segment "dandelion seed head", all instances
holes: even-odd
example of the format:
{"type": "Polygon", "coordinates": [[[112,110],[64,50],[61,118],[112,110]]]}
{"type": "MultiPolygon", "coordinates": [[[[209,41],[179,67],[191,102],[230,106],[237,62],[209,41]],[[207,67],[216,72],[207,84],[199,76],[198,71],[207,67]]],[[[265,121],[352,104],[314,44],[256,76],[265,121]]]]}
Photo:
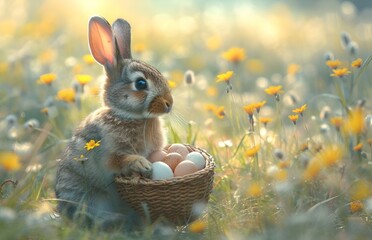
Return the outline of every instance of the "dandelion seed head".
{"type": "Polygon", "coordinates": [[[16,125],[17,121],[18,121],[17,117],[13,114],[8,114],[10,115],[6,116],[5,121],[6,124],[8,128],[9,128],[16,125]]]}
{"type": "Polygon", "coordinates": [[[324,123],[320,125],[320,132],[323,134],[327,134],[330,130],[330,128],[328,124],[324,123]]]}
{"type": "Polygon", "coordinates": [[[320,119],[325,120],[327,120],[329,117],[331,112],[331,108],[329,106],[326,106],[322,107],[322,108],[319,115],[320,119]]]}
{"type": "Polygon", "coordinates": [[[256,82],[256,86],[262,89],[267,88],[269,84],[269,82],[267,78],[263,77],[258,77],[260,78],[257,78],[256,82]]]}
{"type": "Polygon", "coordinates": [[[13,144],[13,149],[16,154],[20,156],[25,156],[31,152],[33,145],[33,144],[29,142],[25,142],[21,143],[22,142],[17,142],[13,144]]]}
{"type": "Polygon", "coordinates": [[[42,165],[40,164],[34,164],[27,166],[25,170],[25,172],[29,173],[30,172],[38,172],[42,167],[42,165]]]}
{"type": "Polygon", "coordinates": [[[325,61],[334,60],[334,56],[332,52],[326,52],[324,55],[324,57],[325,61]]]}
{"type": "Polygon", "coordinates": [[[24,125],[24,128],[27,129],[31,129],[38,128],[40,126],[40,122],[36,119],[32,119],[28,120],[24,125]]]}
{"type": "Polygon", "coordinates": [[[366,127],[371,127],[372,125],[372,115],[367,115],[364,120],[365,122],[366,127]]]}
{"type": "Polygon", "coordinates": [[[347,47],[347,50],[349,54],[353,56],[357,55],[357,54],[359,50],[359,46],[357,42],[352,41],[352,42],[349,43],[347,47]]]}
{"type": "Polygon", "coordinates": [[[184,81],[186,84],[187,85],[191,85],[195,83],[195,76],[194,71],[190,70],[187,70],[184,75],[184,81]]]}
{"type": "Polygon", "coordinates": [[[340,38],[341,36],[341,42],[342,46],[346,49],[348,45],[349,45],[351,41],[351,37],[350,37],[349,33],[345,32],[341,32],[340,38]]]}
{"type": "Polygon", "coordinates": [[[51,107],[55,105],[54,100],[54,98],[50,96],[44,101],[43,106],[47,108],[51,107]]]}
{"type": "Polygon", "coordinates": [[[350,1],[343,1],[341,4],[341,12],[346,16],[352,17],[356,14],[357,10],[356,6],[350,1]]]}
{"type": "Polygon", "coordinates": [[[372,214],[372,197],[370,197],[366,199],[365,202],[365,209],[367,213],[372,214]]]}
{"type": "Polygon", "coordinates": [[[282,149],[276,148],[274,151],[274,155],[277,159],[282,160],[284,159],[284,151],[282,149]]]}
{"type": "Polygon", "coordinates": [[[228,140],[219,141],[218,144],[219,147],[224,148],[229,148],[233,146],[232,140],[228,139],[228,140]]]}
{"type": "Polygon", "coordinates": [[[77,63],[77,59],[75,57],[71,56],[67,58],[66,57],[64,64],[65,62],[65,66],[70,67],[72,67],[76,65],[77,63]]]}
{"type": "Polygon", "coordinates": [[[8,223],[15,221],[17,217],[17,213],[13,209],[3,206],[0,209],[0,221],[8,223]]]}

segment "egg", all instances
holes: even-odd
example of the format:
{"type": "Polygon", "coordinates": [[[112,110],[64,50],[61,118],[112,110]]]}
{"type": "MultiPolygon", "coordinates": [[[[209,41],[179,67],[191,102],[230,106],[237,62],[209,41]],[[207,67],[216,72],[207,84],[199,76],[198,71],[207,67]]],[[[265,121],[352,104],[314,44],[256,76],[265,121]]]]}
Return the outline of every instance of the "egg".
{"type": "Polygon", "coordinates": [[[186,156],[185,160],[189,160],[191,161],[197,166],[198,170],[200,170],[204,168],[206,163],[205,159],[201,153],[197,152],[191,152],[186,156]]]}
{"type": "Polygon", "coordinates": [[[172,144],[168,149],[168,151],[169,153],[174,152],[179,153],[183,158],[184,160],[186,156],[189,152],[187,148],[182,144],[175,143],[177,144],[172,144]]]}
{"type": "Polygon", "coordinates": [[[159,161],[152,163],[152,179],[155,180],[164,180],[172,178],[174,176],[172,170],[166,163],[159,161]]]}
{"type": "Polygon", "coordinates": [[[192,161],[188,160],[184,160],[177,165],[175,169],[174,174],[176,177],[181,176],[182,176],[196,172],[198,169],[197,167],[192,161]]]}
{"type": "Polygon", "coordinates": [[[153,152],[149,155],[148,160],[151,162],[162,161],[165,157],[167,154],[166,152],[162,150],[158,150],[153,152]]]}
{"type": "Polygon", "coordinates": [[[168,153],[163,160],[164,164],[165,163],[174,171],[176,167],[183,159],[183,158],[179,153],[173,152],[172,153],[168,153]]]}

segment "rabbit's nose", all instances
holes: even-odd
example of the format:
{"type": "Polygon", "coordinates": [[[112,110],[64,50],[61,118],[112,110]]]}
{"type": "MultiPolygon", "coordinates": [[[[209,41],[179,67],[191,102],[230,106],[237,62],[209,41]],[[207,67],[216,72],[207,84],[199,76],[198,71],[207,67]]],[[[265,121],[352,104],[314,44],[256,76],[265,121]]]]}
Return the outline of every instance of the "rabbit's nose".
{"type": "Polygon", "coordinates": [[[165,112],[168,113],[171,111],[172,107],[172,103],[168,102],[170,101],[165,100],[164,102],[165,106],[165,112]]]}
{"type": "Polygon", "coordinates": [[[164,97],[164,102],[165,112],[168,113],[171,111],[173,103],[173,98],[171,94],[166,94],[164,97]]]}

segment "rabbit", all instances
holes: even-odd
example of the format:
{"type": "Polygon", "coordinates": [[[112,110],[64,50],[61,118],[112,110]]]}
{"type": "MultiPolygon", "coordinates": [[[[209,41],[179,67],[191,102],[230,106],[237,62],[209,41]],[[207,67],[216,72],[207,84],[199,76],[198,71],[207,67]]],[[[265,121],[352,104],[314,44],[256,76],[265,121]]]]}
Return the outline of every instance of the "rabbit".
{"type": "Polygon", "coordinates": [[[86,117],[75,131],[64,152],[58,164],[56,177],[55,192],[58,200],[57,211],[71,219],[81,219],[85,225],[90,226],[97,224],[108,225],[121,219],[130,223],[137,215],[119,195],[115,186],[115,177],[121,175],[151,177],[152,165],[146,158],[154,151],[162,149],[166,143],[161,120],[159,116],[171,112],[173,100],[168,82],[157,69],[141,61],[132,59],[131,52],[131,28],[128,22],[122,19],[118,19],[111,25],[103,18],[95,15],[89,19],[88,29],[89,45],[90,51],[95,60],[103,66],[107,77],[103,87],[102,99],[103,106],[86,117]],[[91,140],[95,140],[91,149],[86,146],[91,140]]]}

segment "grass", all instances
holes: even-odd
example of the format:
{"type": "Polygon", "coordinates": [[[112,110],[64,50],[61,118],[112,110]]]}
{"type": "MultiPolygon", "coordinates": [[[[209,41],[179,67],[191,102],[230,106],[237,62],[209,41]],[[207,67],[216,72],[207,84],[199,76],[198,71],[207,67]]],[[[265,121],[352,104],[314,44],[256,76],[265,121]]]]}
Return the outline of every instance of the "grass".
{"type": "Polygon", "coordinates": [[[136,3],[114,2],[125,9],[123,13],[100,1],[86,9],[79,15],[66,19],[72,7],[87,6],[85,1],[67,2],[63,6],[48,0],[40,1],[17,1],[11,6],[3,3],[5,11],[0,14],[0,23],[5,34],[0,40],[3,47],[0,53],[0,211],[0,239],[150,239],[154,238],[185,239],[367,239],[372,233],[372,180],[371,65],[371,39],[365,27],[367,20],[355,14],[352,21],[336,0],[306,8],[301,1],[292,6],[286,2],[254,4],[237,1],[207,1],[203,5],[195,1],[186,7],[180,3],[159,1],[160,7],[146,0],[136,3]],[[190,226],[174,228],[158,224],[147,224],[142,231],[131,233],[123,231],[101,232],[96,229],[85,229],[56,215],[54,210],[57,202],[54,193],[54,180],[57,161],[74,129],[87,114],[100,106],[99,85],[102,79],[102,69],[89,58],[85,36],[88,17],[97,14],[105,16],[111,21],[118,17],[126,18],[133,24],[133,55],[154,65],[172,82],[175,101],[175,110],[164,118],[168,141],[192,144],[204,148],[214,157],[216,162],[214,187],[205,214],[190,226]],[[340,59],[340,68],[346,68],[350,72],[343,76],[330,76],[333,72],[326,61],[340,59]],[[216,82],[217,76],[228,71],[234,72],[229,81],[216,82]],[[184,83],[184,73],[190,69],[195,73],[195,79],[188,84],[184,83]],[[140,19],[141,4],[153,4],[153,9],[140,19]],[[52,72],[50,84],[37,83],[42,75],[52,72]],[[272,86],[283,86],[280,92],[268,94],[265,90],[272,86]],[[362,66],[350,66],[358,57],[362,60],[362,66]],[[296,122],[287,116],[298,114],[296,122]],[[252,104],[252,112],[243,107],[252,104]],[[265,104],[258,111],[257,102],[265,104]],[[292,111],[306,105],[299,113],[292,111]],[[21,9],[18,15],[13,9],[21,9]]]}

